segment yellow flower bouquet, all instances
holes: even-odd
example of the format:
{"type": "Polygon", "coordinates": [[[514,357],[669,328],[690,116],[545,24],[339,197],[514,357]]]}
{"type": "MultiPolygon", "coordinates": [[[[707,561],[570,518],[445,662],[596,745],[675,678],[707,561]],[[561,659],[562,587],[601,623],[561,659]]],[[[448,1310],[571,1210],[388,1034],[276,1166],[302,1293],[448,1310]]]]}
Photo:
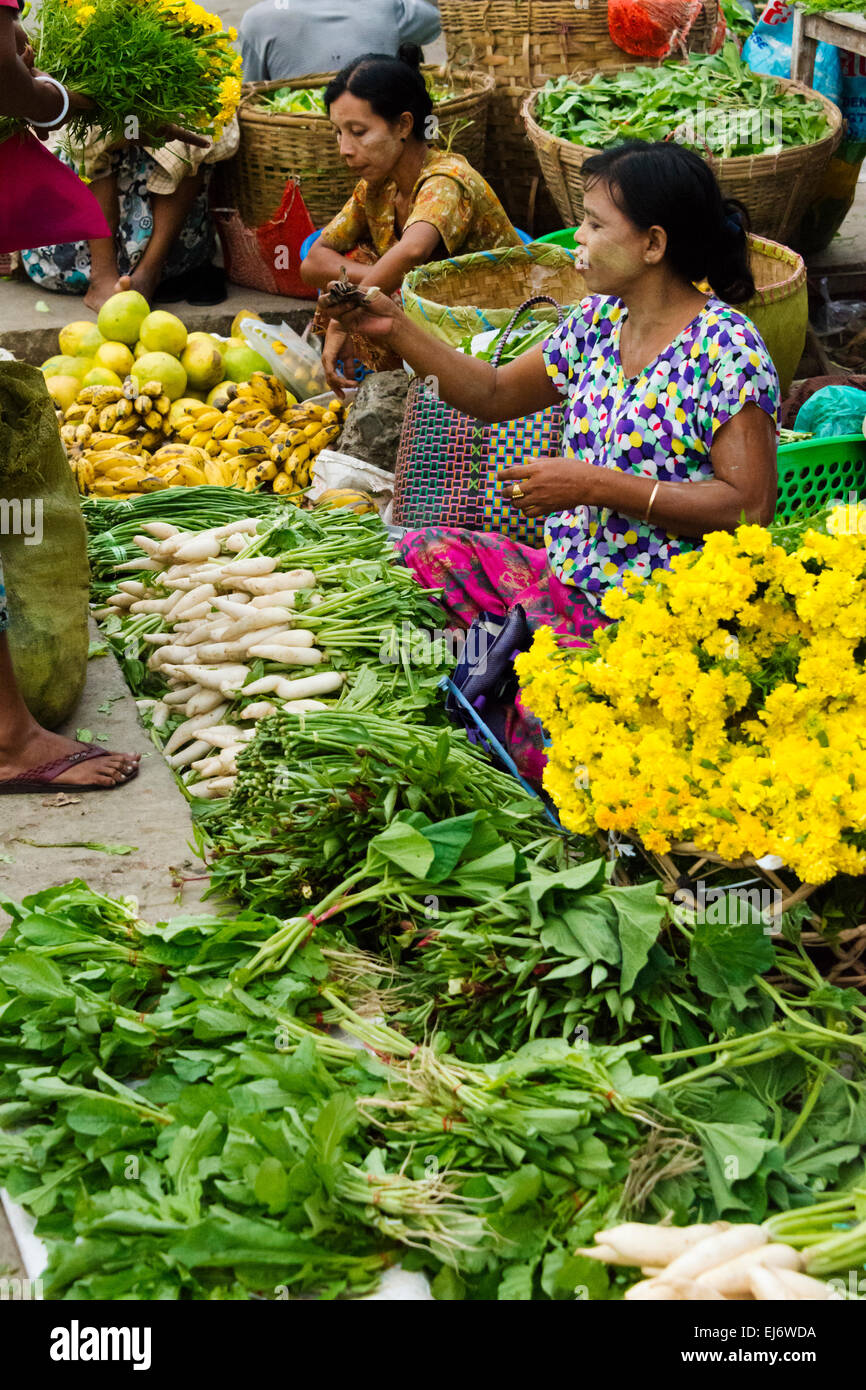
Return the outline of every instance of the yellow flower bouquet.
{"type": "MultiPolygon", "coordinates": [[[[80,141],[93,127],[114,140],[146,138],[148,144],[159,144],[161,128],[172,123],[218,139],[237,107],[241,93],[241,57],[231,46],[237,32],[223,29],[221,19],[189,0],[42,0],[31,39],[37,67],[94,103],[91,110],[76,112],[66,128],[73,141],[80,141]]],[[[0,138],[11,133],[13,122],[5,122],[0,138]]]]}
{"type": "Polygon", "coordinates": [[[588,649],[561,648],[551,628],[540,629],[530,651],[517,660],[523,700],[542,721],[552,739],[544,781],[566,828],[575,832],[614,831],[638,838],[650,852],[665,852],[683,841],[727,859],[774,854],[805,882],[818,885],[841,873],[862,874],[866,861],[866,510],[845,506],[828,515],[825,531],[812,527],[787,546],[764,527],[743,525],[734,534],[712,533],[700,550],[681,555],[647,580],[631,578],[605,598],[605,613],[615,621],[588,649]]]}

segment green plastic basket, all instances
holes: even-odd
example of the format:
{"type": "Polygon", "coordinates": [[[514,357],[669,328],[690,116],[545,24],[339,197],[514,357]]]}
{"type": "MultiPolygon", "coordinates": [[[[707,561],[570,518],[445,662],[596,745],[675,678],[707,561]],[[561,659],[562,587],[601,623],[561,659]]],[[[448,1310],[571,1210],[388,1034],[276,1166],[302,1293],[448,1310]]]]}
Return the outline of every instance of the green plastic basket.
{"type": "Polygon", "coordinates": [[[820,510],[833,500],[848,502],[850,493],[859,498],[866,497],[866,439],[860,434],[802,441],[780,446],[778,453],[778,496],[775,519],[782,521],[809,515],[820,510]]]}
{"type": "Polygon", "coordinates": [[[561,230],[557,230],[534,239],[536,243],[553,244],[562,247],[570,251],[575,251],[577,227],[569,227],[561,230]]]}

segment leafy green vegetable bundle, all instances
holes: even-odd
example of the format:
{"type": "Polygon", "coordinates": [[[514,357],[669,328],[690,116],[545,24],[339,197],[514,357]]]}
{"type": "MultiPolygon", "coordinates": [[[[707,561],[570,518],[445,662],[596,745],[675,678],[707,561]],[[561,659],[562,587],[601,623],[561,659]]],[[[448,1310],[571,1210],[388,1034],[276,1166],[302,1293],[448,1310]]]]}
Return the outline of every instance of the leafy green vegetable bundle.
{"type": "MultiPolygon", "coordinates": [[[[325,87],[297,88],[286,87],[269,93],[262,94],[255,102],[256,109],[278,114],[314,114],[327,116],[328,112],[324,102],[325,87]]],[[[443,83],[435,83],[428,80],[427,84],[432,100],[436,103],[452,98],[457,95],[454,89],[443,83]]]]}
{"type": "Polygon", "coordinates": [[[684,62],[670,61],[657,67],[639,66],[611,74],[596,74],[583,84],[564,76],[548,81],[536,100],[535,121],[552,135],[589,148],[604,149],[630,139],[658,141],[672,138],[721,157],[774,153],[783,148],[814,143],[827,136],[829,129],[822,103],[781,88],[776,79],[751,72],[744,64],[732,43],[720,53],[684,62]]]}
{"type": "MultiPolygon", "coordinates": [[[[429,1273],[443,1298],[569,1298],[580,1284],[595,1298],[610,1294],[605,1272],[571,1253],[607,1221],[638,1211],[695,1219],[725,1214],[761,1221],[769,1210],[811,1206],[814,1187],[856,1177],[866,1134],[861,996],[827,987],[792,946],[784,963],[766,942],[765,959],[803,986],[781,992],[741,962],[738,985],[724,986],[725,942],[693,939],[710,1039],[676,1053],[653,1054],[644,1037],[611,1047],[590,1037],[540,1039],[480,1064],[460,1060],[435,1033],[419,1041],[361,1014],[348,1003],[346,963],[359,940],[375,940],[382,903],[411,910],[431,883],[446,902],[496,890],[523,872],[530,901],[545,903],[539,885],[558,876],[527,864],[480,812],[436,823],[405,814],[371,840],[364,861],[329,897],[289,922],[244,911],[230,920],[193,916],[152,927],[138,919],[133,902],[103,898],[77,883],[2,905],[14,922],[0,944],[0,1179],[36,1219],[49,1250],[48,1297],[226,1299],[308,1292],[327,1297],[364,1292],[394,1260],[429,1273]]],[[[827,1269],[851,1258],[852,1238],[826,1252],[827,1269]]],[[[813,1217],[787,1223],[805,1239],[813,1217]]]]}

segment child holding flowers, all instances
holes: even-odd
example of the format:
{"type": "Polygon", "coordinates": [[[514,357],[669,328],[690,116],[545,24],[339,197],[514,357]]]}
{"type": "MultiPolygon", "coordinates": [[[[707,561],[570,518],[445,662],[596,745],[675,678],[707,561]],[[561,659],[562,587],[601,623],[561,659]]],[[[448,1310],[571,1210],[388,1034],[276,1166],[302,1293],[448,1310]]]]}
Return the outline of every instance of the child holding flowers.
{"type": "MultiPolygon", "coordinates": [[[[750,320],[730,306],[754,295],[743,209],[724,198],[707,163],[677,144],[630,142],[585,161],[585,218],[577,234],[589,294],[544,344],[501,369],[458,353],[414,325],[382,294],[362,310],[337,306],[328,311],[346,328],[382,338],[419,374],[438,377],[440,394],[450,405],[485,421],[526,416],[566,399],[564,457],[526,460],[504,470],[509,494],[526,515],[546,518],[546,550],[531,550],[501,536],[438,527],[407,534],[401,543],[402,556],[426,586],[441,586],[454,622],[467,627],[481,610],[501,613],[520,601],[533,627],[546,624],[582,645],[605,620],[600,610],[604,595],[629,575],[644,577],[700,543],[708,532],[734,529],[743,519],[766,524],[775,510],[778,377],[762,339],[750,320]],[[711,293],[695,287],[706,279],[711,293]]],[[[517,762],[528,775],[539,781],[544,762],[542,728],[516,712],[512,733],[517,762]]]]}

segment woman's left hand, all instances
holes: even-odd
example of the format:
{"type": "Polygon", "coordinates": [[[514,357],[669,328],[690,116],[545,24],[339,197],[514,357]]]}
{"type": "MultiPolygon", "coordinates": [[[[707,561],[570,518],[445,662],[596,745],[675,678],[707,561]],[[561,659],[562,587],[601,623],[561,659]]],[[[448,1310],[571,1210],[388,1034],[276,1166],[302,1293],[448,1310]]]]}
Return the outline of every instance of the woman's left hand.
{"type": "Polygon", "coordinates": [[[505,495],[524,514],[533,518],[593,503],[593,485],[597,467],[575,458],[548,457],[522,464],[502,468],[500,476],[506,484],[505,495]]]}

